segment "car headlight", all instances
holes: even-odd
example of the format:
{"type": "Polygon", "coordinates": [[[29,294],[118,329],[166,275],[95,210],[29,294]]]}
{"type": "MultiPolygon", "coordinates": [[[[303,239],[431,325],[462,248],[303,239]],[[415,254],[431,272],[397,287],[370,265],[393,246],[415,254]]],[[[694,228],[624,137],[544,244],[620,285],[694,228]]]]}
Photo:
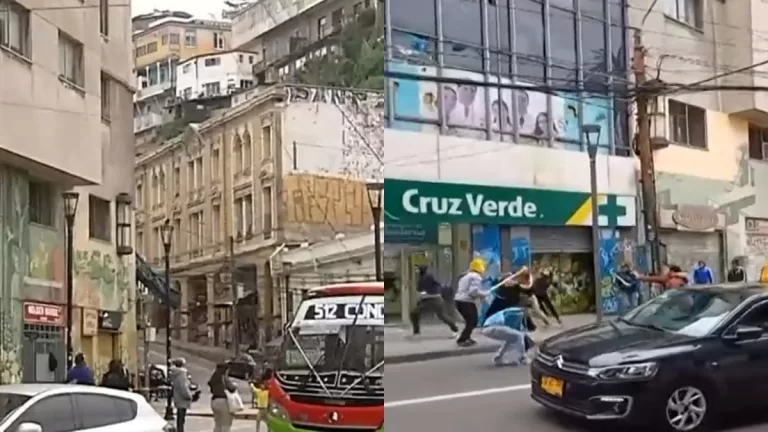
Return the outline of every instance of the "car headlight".
{"type": "Polygon", "coordinates": [[[658,370],[658,364],[654,362],[650,362],[646,363],[643,363],[608,367],[590,370],[590,375],[594,376],[600,379],[609,380],[628,380],[649,378],[655,375],[658,370]]]}
{"type": "Polygon", "coordinates": [[[271,400],[270,401],[268,407],[268,413],[272,416],[289,422],[290,418],[286,410],[282,406],[271,400]]]}

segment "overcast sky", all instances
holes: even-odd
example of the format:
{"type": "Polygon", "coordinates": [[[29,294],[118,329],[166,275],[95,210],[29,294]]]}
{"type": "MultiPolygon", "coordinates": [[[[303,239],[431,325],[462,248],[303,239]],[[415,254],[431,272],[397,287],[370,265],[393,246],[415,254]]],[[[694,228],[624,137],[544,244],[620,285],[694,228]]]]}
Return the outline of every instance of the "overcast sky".
{"type": "Polygon", "coordinates": [[[211,19],[211,13],[218,19],[221,17],[221,12],[225,7],[223,0],[132,0],[132,16],[149,13],[155,9],[162,10],[171,10],[184,11],[190,13],[197,18],[211,19]]]}

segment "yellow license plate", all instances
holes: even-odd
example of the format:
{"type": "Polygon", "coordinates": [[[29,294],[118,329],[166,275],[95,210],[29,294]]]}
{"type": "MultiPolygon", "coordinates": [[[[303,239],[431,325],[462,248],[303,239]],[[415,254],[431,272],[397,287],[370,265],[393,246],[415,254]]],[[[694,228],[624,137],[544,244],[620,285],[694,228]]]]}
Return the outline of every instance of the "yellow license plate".
{"type": "Polygon", "coordinates": [[[542,390],[547,393],[553,396],[559,397],[563,397],[563,391],[564,385],[563,381],[552,377],[543,376],[540,383],[542,390]]]}

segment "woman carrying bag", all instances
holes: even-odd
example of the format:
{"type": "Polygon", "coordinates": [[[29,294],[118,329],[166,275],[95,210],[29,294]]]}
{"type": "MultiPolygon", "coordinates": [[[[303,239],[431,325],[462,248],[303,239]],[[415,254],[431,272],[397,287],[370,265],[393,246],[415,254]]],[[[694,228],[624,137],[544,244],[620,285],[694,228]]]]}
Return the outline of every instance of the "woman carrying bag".
{"type": "Polygon", "coordinates": [[[234,418],[234,413],[244,410],[243,402],[239,395],[237,385],[228,376],[228,363],[221,363],[216,365],[216,368],[208,382],[211,395],[211,405],[214,421],[214,427],[213,432],[230,432],[234,418]]]}

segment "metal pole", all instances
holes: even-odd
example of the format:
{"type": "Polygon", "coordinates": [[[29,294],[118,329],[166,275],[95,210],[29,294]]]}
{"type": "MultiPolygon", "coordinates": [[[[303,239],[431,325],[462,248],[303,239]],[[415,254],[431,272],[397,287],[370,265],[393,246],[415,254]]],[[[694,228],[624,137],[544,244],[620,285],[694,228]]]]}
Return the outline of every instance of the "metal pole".
{"type": "Polygon", "coordinates": [[[74,280],[73,257],[74,253],[73,240],[73,233],[74,217],[66,217],[66,267],[67,286],[66,299],[66,344],[67,372],[72,368],[74,355],[73,350],[72,334],[73,330],[73,296],[74,280]]]}
{"type": "Polygon", "coordinates": [[[600,236],[598,194],[596,160],[597,144],[590,144],[588,149],[590,166],[590,180],[592,235],[593,263],[593,276],[595,287],[595,292],[596,322],[601,322],[603,317],[602,302],[602,294],[600,264],[600,236]]]}
{"type": "MultiPolygon", "coordinates": [[[[165,316],[166,320],[165,324],[166,338],[166,380],[168,380],[168,384],[170,384],[169,379],[171,364],[171,335],[170,331],[171,309],[170,300],[171,296],[170,273],[170,240],[164,245],[165,253],[164,259],[165,263],[165,280],[166,302],[165,316]]],[[[169,386],[166,396],[165,420],[169,421],[174,419],[174,416],[172,404],[172,390],[169,386]]]]}
{"type": "Polygon", "coordinates": [[[380,225],[381,215],[381,206],[376,206],[379,208],[373,208],[372,213],[374,221],[374,229],[375,265],[375,269],[376,281],[383,281],[382,258],[381,229],[380,225]]]}
{"type": "Polygon", "coordinates": [[[288,323],[292,322],[294,305],[293,304],[293,295],[291,291],[290,284],[290,270],[284,275],[284,280],[286,300],[286,318],[284,322],[288,323]]]}
{"type": "Polygon", "coordinates": [[[233,236],[229,236],[229,259],[230,281],[232,300],[232,335],[234,344],[235,356],[238,356],[240,352],[240,333],[238,307],[239,294],[237,288],[236,273],[234,255],[234,248],[235,242],[233,236]]]}

